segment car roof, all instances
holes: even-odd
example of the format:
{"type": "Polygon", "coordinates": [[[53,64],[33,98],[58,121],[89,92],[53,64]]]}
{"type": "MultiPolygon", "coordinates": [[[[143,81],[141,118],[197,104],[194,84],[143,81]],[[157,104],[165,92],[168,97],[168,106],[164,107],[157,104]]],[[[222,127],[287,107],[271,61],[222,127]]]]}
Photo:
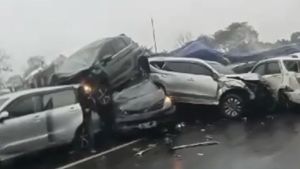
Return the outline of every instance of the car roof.
{"type": "Polygon", "coordinates": [[[19,91],[12,93],[5,94],[0,96],[0,99],[8,99],[8,101],[13,100],[21,96],[27,95],[30,94],[38,93],[43,92],[53,91],[63,89],[71,88],[75,88],[79,85],[61,85],[63,86],[48,87],[36,88],[32,89],[28,89],[20,91],[19,91]]]}
{"type": "Polygon", "coordinates": [[[268,61],[276,61],[291,60],[300,60],[300,56],[296,55],[290,55],[286,56],[282,56],[274,58],[271,58],[263,60],[263,62],[268,61]]]}

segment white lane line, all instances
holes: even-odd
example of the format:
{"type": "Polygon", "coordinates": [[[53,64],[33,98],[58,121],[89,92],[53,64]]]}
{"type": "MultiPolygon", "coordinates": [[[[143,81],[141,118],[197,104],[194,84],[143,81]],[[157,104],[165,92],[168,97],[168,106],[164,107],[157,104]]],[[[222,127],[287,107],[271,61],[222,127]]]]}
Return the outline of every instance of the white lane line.
{"type": "Polygon", "coordinates": [[[58,168],[56,169],[65,169],[75,166],[79,164],[96,158],[107,154],[112,152],[123,148],[129,146],[138,142],[142,140],[143,139],[136,139],[138,140],[134,140],[130,142],[120,145],[106,151],[90,156],[80,160],[66,165],[58,168]]]}

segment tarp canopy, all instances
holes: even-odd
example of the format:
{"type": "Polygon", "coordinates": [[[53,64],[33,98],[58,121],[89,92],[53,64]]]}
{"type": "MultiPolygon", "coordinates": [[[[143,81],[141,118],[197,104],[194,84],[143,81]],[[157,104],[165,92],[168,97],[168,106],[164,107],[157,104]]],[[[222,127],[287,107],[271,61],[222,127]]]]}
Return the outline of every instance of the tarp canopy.
{"type": "Polygon", "coordinates": [[[200,41],[198,41],[197,40],[189,43],[182,47],[171,52],[171,55],[181,57],[186,57],[197,58],[210,61],[214,61],[218,62],[222,64],[228,64],[229,62],[224,56],[224,54],[214,49],[209,48],[206,46],[200,41]]]}
{"type": "Polygon", "coordinates": [[[288,45],[280,47],[273,49],[268,50],[261,52],[247,55],[241,56],[227,56],[227,57],[231,62],[232,63],[237,63],[253,61],[259,61],[268,58],[284,56],[288,56],[288,55],[300,52],[300,44],[290,44],[292,45],[288,45]]]}

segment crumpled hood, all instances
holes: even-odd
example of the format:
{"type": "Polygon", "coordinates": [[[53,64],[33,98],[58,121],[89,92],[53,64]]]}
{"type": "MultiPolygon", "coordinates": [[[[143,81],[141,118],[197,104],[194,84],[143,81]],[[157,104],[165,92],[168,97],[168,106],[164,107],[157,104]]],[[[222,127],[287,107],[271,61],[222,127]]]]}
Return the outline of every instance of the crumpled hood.
{"type": "Polygon", "coordinates": [[[162,89],[160,89],[151,81],[147,79],[137,84],[125,89],[120,92],[116,93],[113,94],[113,100],[114,102],[121,110],[126,111],[138,111],[147,109],[158,103],[164,99],[165,95],[162,89]]]}
{"type": "Polygon", "coordinates": [[[243,74],[237,74],[225,75],[225,77],[230,78],[238,79],[242,80],[251,81],[260,81],[261,79],[260,75],[259,75],[255,73],[245,73],[243,74]]]}

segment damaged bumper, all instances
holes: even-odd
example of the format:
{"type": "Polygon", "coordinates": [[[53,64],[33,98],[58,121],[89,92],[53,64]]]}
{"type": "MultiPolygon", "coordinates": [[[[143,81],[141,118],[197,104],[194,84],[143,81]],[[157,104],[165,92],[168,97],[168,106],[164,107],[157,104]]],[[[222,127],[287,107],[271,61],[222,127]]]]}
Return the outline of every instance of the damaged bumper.
{"type": "Polygon", "coordinates": [[[176,107],[173,105],[169,105],[169,106],[162,109],[150,112],[146,112],[137,114],[127,115],[116,117],[115,122],[115,128],[117,132],[123,132],[121,133],[128,132],[134,130],[141,130],[154,128],[175,121],[175,113],[176,107]]]}
{"type": "Polygon", "coordinates": [[[300,104],[300,90],[295,90],[291,92],[285,92],[289,99],[289,101],[294,102],[292,103],[300,104]]]}

